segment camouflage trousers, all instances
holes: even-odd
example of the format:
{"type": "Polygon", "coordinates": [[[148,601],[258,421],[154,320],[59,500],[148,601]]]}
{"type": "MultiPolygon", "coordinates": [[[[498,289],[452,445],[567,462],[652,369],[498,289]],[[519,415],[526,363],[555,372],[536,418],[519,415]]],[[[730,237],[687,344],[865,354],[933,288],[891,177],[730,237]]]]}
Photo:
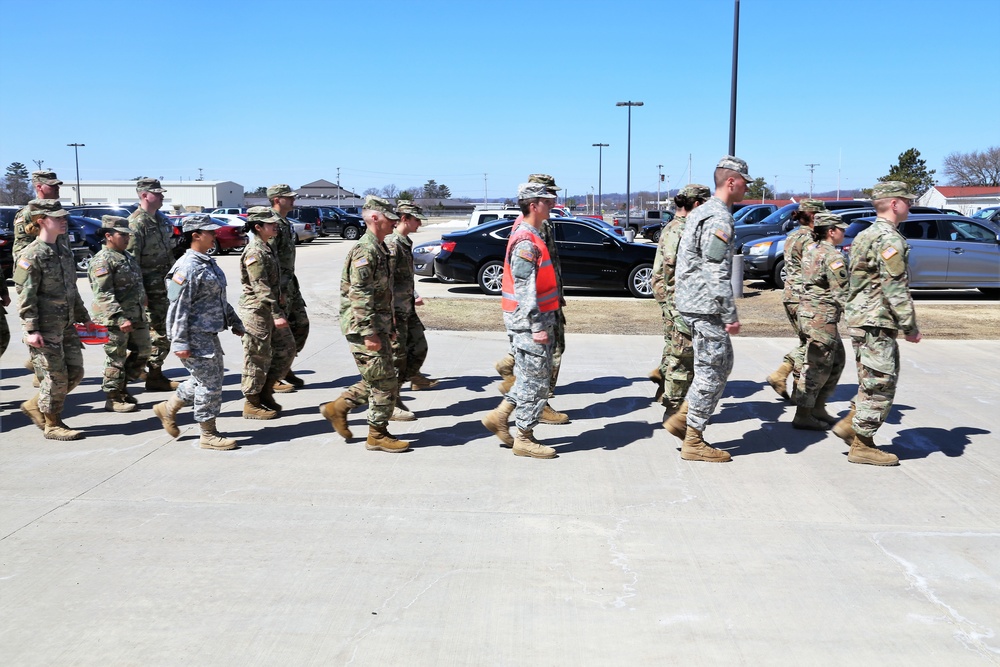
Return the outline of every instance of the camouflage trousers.
{"type": "Polygon", "coordinates": [[[823,404],[835,390],[846,363],[846,352],[838,328],[841,311],[839,307],[805,298],[800,304],[798,311],[800,329],[807,340],[806,353],[801,372],[793,387],[791,399],[798,406],[812,408],[818,403],[823,404]]]}
{"type": "Polygon", "coordinates": [[[6,350],[10,341],[10,331],[5,314],[6,314],[6,310],[0,307],[0,355],[1,357],[6,350]]]}
{"type": "Polygon", "coordinates": [[[41,332],[45,342],[42,348],[29,347],[29,351],[36,375],[40,380],[38,399],[39,409],[44,413],[60,414],[63,409],[66,395],[80,384],[84,376],[82,345],[74,327],[70,326],[61,332],[41,332]]]}
{"type": "Polygon", "coordinates": [[[391,352],[389,337],[382,335],[382,348],[377,351],[369,351],[363,343],[357,343],[352,335],[348,340],[350,349],[362,378],[361,380],[347,389],[341,396],[353,407],[368,403],[367,419],[370,425],[387,426],[400,392],[391,352]]]}
{"type": "Polygon", "coordinates": [[[428,354],[428,346],[424,332],[424,326],[415,312],[398,310],[394,312],[396,338],[392,341],[391,348],[394,366],[396,370],[398,381],[400,386],[411,377],[418,374],[428,354]]]}
{"type": "Polygon", "coordinates": [[[514,368],[515,382],[505,398],[515,405],[514,417],[517,427],[523,430],[532,430],[538,422],[549,396],[552,373],[552,363],[555,341],[551,340],[546,344],[540,344],[532,340],[531,331],[510,333],[514,355],[514,368]]]}
{"type": "MultiPolygon", "coordinates": [[[[561,307],[557,314],[551,338],[552,352],[552,367],[548,394],[548,398],[553,398],[560,370],[562,357],[565,350],[565,319],[561,307]]],[[[506,366],[513,369],[515,364],[515,355],[513,341],[513,335],[508,332],[508,336],[511,340],[511,348],[506,358],[497,363],[502,366],[506,366]]]]}
{"type": "Polygon", "coordinates": [[[872,437],[884,422],[892,406],[897,385],[900,367],[896,330],[873,327],[864,327],[849,329],[855,354],[858,374],[858,392],[855,402],[855,415],[853,419],[853,428],[857,434],[872,437]]]}
{"type": "Polygon", "coordinates": [[[148,303],[146,309],[149,325],[149,334],[151,346],[151,352],[148,363],[150,368],[161,368],[169,355],[170,347],[170,342],[167,336],[166,317],[169,303],[161,276],[160,281],[161,290],[152,293],[147,282],[147,293],[148,303]]]}
{"type": "Polygon", "coordinates": [[[733,350],[730,337],[720,316],[714,315],[683,313],[683,319],[692,332],[692,340],[694,352],[694,376],[686,398],[688,402],[687,425],[703,432],[723,393],[734,363],[733,350]]]}
{"type": "Polygon", "coordinates": [[[664,345],[659,369],[664,380],[664,392],[660,402],[666,407],[677,408],[686,396],[694,376],[694,352],[690,331],[680,314],[664,304],[660,304],[663,321],[664,345]]]}
{"type": "Polygon", "coordinates": [[[264,388],[285,377],[292,365],[295,355],[295,341],[289,327],[277,328],[272,323],[270,332],[265,336],[257,336],[248,331],[242,338],[244,358],[241,386],[242,393],[247,396],[260,394],[264,388]]]}
{"type": "Polygon", "coordinates": [[[799,344],[784,356],[783,361],[789,363],[793,369],[793,373],[796,378],[800,375],[805,358],[808,341],[800,326],[799,317],[799,310],[800,306],[799,302],[783,303],[786,316],[792,326],[794,333],[799,339],[799,344]]]}
{"type": "Polygon", "coordinates": [[[304,347],[310,331],[310,322],[307,315],[305,302],[297,288],[287,297],[286,318],[288,320],[290,332],[294,340],[295,346],[293,357],[301,352],[304,347]]]}
{"type": "Polygon", "coordinates": [[[108,342],[103,346],[106,356],[103,376],[102,389],[106,392],[120,391],[126,388],[127,377],[137,377],[145,367],[151,353],[150,332],[148,328],[135,328],[130,332],[123,332],[118,326],[108,326],[108,342]]]}
{"type": "Polygon", "coordinates": [[[181,359],[182,364],[190,372],[190,377],[179,385],[176,391],[177,397],[187,406],[194,405],[194,420],[200,423],[215,419],[221,411],[222,388],[224,376],[224,361],[222,347],[217,334],[201,333],[197,336],[211,336],[214,340],[214,354],[210,357],[190,357],[181,359]]]}

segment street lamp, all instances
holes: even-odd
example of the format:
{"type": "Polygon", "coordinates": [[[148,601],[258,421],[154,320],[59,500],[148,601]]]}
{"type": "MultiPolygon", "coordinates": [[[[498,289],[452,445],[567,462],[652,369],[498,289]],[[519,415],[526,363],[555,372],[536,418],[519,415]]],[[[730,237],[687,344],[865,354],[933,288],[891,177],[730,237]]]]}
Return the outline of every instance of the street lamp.
{"type": "Polygon", "coordinates": [[[77,197],[77,205],[82,205],[82,195],[80,187],[79,161],[78,158],[78,148],[86,145],[82,143],[71,143],[66,145],[69,147],[74,147],[75,160],[76,166],[77,197]]]}
{"type": "Polygon", "coordinates": [[[627,102],[617,102],[615,106],[622,107],[628,107],[628,123],[627,146],[627,190],[626,213],[626,230],[630,228],[630,210],[631,206],[630,191],[630,146],[631,124],[631,108],[644,106],[644,102],[625,101],[627,102]]]}
{"type": "Polygon", "coordinates": [[[591,145],[599,148],[599,176],[598,199],[600,206],[599,210],[603,216],[603,204],[601,184],[602,174],[602,149],[609,146],[609,144],[603,143],[595,143],[591,145]]]}

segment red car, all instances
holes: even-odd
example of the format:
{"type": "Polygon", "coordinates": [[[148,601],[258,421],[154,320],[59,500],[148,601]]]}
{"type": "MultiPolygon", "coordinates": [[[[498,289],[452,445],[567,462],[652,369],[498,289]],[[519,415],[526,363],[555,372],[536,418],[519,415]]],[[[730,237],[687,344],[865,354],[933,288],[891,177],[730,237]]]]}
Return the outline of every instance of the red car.
{"type": "MultiPolygon", "coordinates": [[[[243,230],[242,224],[232,224],[228,220],[212,216],[213,221],[221,226],[216,231],[216,242],[214,247],[209,250],[208,255],[226,254],[232,251],[241,252],[248,242],[247,234],[243,230]]],[[[182,233],[184,217],[172,220],[174,227],[174,239],[179,239],[182,233]]]]}

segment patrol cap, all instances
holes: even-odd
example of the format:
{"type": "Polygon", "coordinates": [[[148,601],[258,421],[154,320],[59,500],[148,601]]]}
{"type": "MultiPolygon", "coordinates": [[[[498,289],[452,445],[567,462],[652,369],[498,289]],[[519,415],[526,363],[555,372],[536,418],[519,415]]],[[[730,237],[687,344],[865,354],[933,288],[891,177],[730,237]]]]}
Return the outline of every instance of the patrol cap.
{"type": "Polygon", "coordinates": [[[247,216],[248,227],[252,227],[255,223],[268,223],[280,221],[280,216],[274,212],[272,208],[265,206],[255,206],[248,209],[247,216]]]}
{"type": "Polygon", "coordinates": [[[32,219],[39,217],[64,217],[70,214],[62,208],[60,200],[52,199],[34,199],[29,202],[29,213],[32,219]]]}
{"type": "Polygon", "coordinates": [[[811,212],[815,213],[827,210],[824,202],[816,199],[807,199],[800,201],[799,210],[806,212],[811,212]]]}
{"type": "Polygon", "coordinates": [[[543,184],[534,182],[521,183],[518,188],[518,200],[528,200],[537,198],[550,199],[554,199],[557,197],[549,191],[549,187],[543,184]]]}
{"type": "Polygon", "coordinates": [[[132,230],[129,227],[127,218],[111,215],[103,215],[101,219],[102,221],[102,233],[110,231],[115,231],[128,234],[132,234],[132,230]]]}
{"type": "Polygon", "coordinates": [[[52,186],[59,186],[63,184],[63,182],[57,178],[55,171],[43,170],[39,170],[32,172],[31,177],[32,184],[40,184],[52,186]]]}
{"type": "Polygon", "coordinates": [[[918,197],[910,191],[910,184],[900,181],[886,181],[875,184],[872,189],[872,200],[891,198],[898,198],[914,200],[918,197]]]}
{"type": "Polygon", "coordinates": [[[545,185],[550,192],[550,193],[555,194],[561,189],[556,184],[553,176],[546,174],[530,174],[528,180],[529,183],[539,183],[545,185]]]}
{"type": "Polygon", "coordinates": [[[287,184],[276,184],[267,188],[266,195],[269,200],[278,197],[286,197],[297,198],[297,193],[287,184]]]}
{"type": "Polygon", "coordinates": [[[397,200],[396,213],[400,215],[405,214],[421,220],[425,220],[428,218],[423,213],[422,208],[416,205],[411,201],[407,200],[397,200]]]}
{"type": "Polygon", "coordinates": [[[137,192],[163,193],[167,191],[162,188],[159,180],[154,178],[141,178],[136,183],[136,188],[137,192]]]}
{"type": "Polygon", "coordinates": [[[183,222],[183,232],[204,231],[210,231],[218,229],[222,226],[214,221],[208,214],[200,213],[202,214],[193,214],[185,218],[183,222]]]}
{"type": "Polygon", "coordinates": [[[678,192],[678,196],[682,196],[694,199],[696,198],[706,200],[711,197],[711,191],[707,186],[700,184],[689,184],[678,192]]]}
{"type": "Polygon", "coordinates": [[[745,161],[735,156],[726,155],[720,160],[716,168],[723,168],[732,170],[738,173],[743,177],[745,181],[749,182],[753,180],[748,173],[748,165],[745,161]]]}
{"type": "Polygon", "coordinates": [[[817,213],[814,218],[814,227],[835,227],[843,229],[847,229],[849,225],[841,219],[839,215],[824,210],[817,213]]]}
{"type": "Polygon", "coordinates": [[[399,220],[399,217],[393,209],[392,204],[387,200],[374,195],[368,195],[363,206],[364,210],[372,210],[380,213],[390,220],[399,220]]]}

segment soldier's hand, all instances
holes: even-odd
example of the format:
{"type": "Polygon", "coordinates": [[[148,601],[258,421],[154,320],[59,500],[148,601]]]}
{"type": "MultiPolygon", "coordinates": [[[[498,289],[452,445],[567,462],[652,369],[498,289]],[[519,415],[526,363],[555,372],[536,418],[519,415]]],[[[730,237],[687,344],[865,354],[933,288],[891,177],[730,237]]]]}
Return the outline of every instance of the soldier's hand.
{"type": "Polygon", "coordinates": [[[133,331],[133,326],[130,320],[125,319],[122,323],[119,328],[123,332],[127,333],[133,331]]]}
{"type": "Polygon", "coordinates": [[[245,329],[241,326],[233,326],[231,330],[233,334],[242,337],[246,333],[245,329]]]}
{"type": "Polygon", "coordinates": [[[185,359],[190,357],[190,351],[188,350],[179,350],[174,353],[177,357],[181,359],[185,359]]]}
{"type": "Polygon", "coordinates": [[[283,318],[278,318],[274,320],[274,324],[276,328],[287,328],[289,325],[287,319],[282,317],[283,318]]]}
{"type": "Polygon", "coordinates": [[[424,301],[422,297],[416,296],[414,300],[414,304],[417,306],[421,306],[424,305],[424,301]]]}
{"type": "Polygon", "coordinates": [[[534,332],[532,334],[532,340],[537,343],[542,344],[547,344],[549,341],[549,336],[548,332],[543,330],[544,331],[534,332]]]}
{"type": "Polygon", "coordinates": [[[379,351],[382,347],[382,345],[380,337],[376,335],[366,336],[364,339],[366,349],[370,351],[379,351]]]}
{"type": "Polygon", "coordinates": [[[25,339],[25,343],[31,347],[38,348],[42,348],[44,345],[44,340],[39,332],[36,332],[26,335],[25,339]]]}
{"type": "Polygon", "coordinates": [[[922,336],[919,332],[912,334],[905,334],[905,340],[912,343],[918,343],[922,340],[922,336]]]}
{"type": "Polygon", "coordinates": [[[5,290],[0,301],[4,307],[10,306],[11,301],[9,293],[5,290]]]}
{"type": "Polygon", "coordinates": [[[733,335],[739,335],[741,326],[739,321],[731,323],[725,325],[725,329],[728,334],[733,335]]]}

